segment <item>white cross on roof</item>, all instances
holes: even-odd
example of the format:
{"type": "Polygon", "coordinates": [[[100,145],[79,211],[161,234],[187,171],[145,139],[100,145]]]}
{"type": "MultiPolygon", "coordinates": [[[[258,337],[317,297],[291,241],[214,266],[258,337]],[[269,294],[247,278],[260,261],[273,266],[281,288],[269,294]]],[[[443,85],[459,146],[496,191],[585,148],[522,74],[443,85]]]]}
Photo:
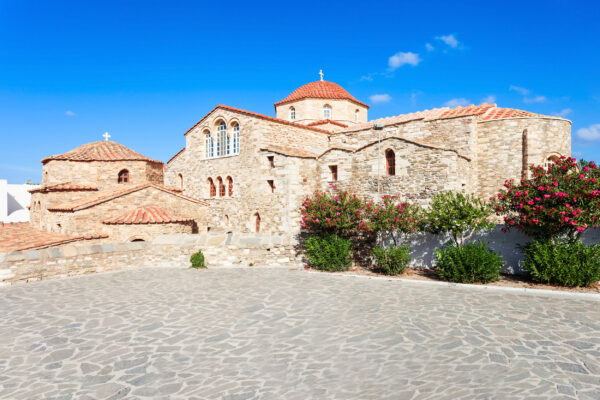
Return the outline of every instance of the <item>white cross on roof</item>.
{"type": "Polygon", "coordinates": [[[108,132],[106,132],[102,135],[105,139],[105,141],[108,141],[111,136],[108,132]]]}

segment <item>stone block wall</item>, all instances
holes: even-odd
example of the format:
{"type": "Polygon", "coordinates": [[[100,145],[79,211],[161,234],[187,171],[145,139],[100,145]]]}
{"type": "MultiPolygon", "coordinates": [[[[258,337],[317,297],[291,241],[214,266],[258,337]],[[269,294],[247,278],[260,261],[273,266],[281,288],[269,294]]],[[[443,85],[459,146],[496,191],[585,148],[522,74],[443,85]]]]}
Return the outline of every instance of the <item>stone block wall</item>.
{"type": "Polygon", "coordinates": [[[328,104],[331,108],[331,115],[330,119],[349,125],[356,123],[364,123],[368,121],[368,108],[347,100],[325,99],[304,99],[294,102],[281,105],[276,107],[276,114],[277,118],[290,121],[290,115],[289,111],[292,106],[295,108],[296,118],[293,122],[305,124],[324,119],[323,112],[323,107],[328,104]],[[355,113],[358,109],[358,121],[355,122],[355,113]]]}
{"type": "Polygon", "coordinates": [[[171,234],[159,236],[151,242],[113,243],[90,245],[68,246],[8,253],[0,253],[0,284],[20,283],[107,271],[148,266],[161,267],[190,267],[190,255],[199,250],[203,251],[208,267],[233,265],[238,266],[266,265],[271,266],[300,265],[301,261],[296,254],[296,241],[283,235],[271,234],[203,234],[197,235],[171,234]]]}

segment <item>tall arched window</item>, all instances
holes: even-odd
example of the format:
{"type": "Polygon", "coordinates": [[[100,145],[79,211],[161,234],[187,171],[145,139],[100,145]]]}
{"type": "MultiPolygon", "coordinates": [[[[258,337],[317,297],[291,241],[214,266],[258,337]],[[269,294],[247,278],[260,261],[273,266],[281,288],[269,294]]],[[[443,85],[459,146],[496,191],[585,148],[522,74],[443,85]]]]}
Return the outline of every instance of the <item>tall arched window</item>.
{"type": "Polygon", "coordinates": [[[233,126],[233,154],[239,154],[240,150],[240,129],[239,124],[235,123],[233,126]]]}
{"type": "Polygon", "coordinates": [[[359,113],[360,113],[358,109],[356,109],[355,112],[355,122],[358,122],[359,118],[359,113]]]}
{"type": "Polygon", "coordinates": [[[181,190],[183,190],[183,186],[184,182],[183,183],[183,178],[182,174],[178,174],[179,184],[181,190]]]}
{"type": "Polygon", "coordinates": [[[233,194],[233,179],[229,176],[227,177],[228,191],[228,195],[230,198],[233,194]]]}
{"type": "Polygon", "coordinates": [[[128,183],[130,182],[129,171],[126,169],[122,170],[118,173],[118,183],[120,184],[124,183],[128,183]]]}
{"type": "Polygon", "coordinates": [[[219,192],[219,197],[224,197],[225,195],[225,186],[221,177],[219,177],[218,176],[217,181],[219,192]]]}
{"type": "Polygon", "coordinates": [[[205,142],[206,148],[205,157],[207,158],[211,158],[214,156],[213,141],[210,131],[205,131],[205,142]]]}
{"type": "Polygon", "coordinates": [[[387,175],[392,176],[396,175],[395,174],[395,154],[393,150],[388,148],[385,152],[386,162],[386,167],[387,175]]]}
{"type": "Polygon", "coordinates": [[[259,213],[255,213],[254,218],[255,216],[255,232],[260,232],[260,228],[261,220],[259,213]]]}
{"type": "Polygon", "coordinates": [[[295,109],[294,107],[290,107],[290,120],[295,120],[296,118],[296,114],[295,109]]]}
{"type": "Polygon", "coordinates": [[[227,127],[225,122],[221,121],[218,126],[217,149],[217,156],[221,156],[229,154],[228,149],[227,127]]]}
{"type": "Polygon", "coordinates": [[[208,178],[207,183],[208,181],[209,189],[209,196],[211,197],[215,197],[216,195],[216,189],[213,181],[212,178],[208,178]]]}
{"type": "Polygon", "coordinates": [[[331,107],[328,105],[324,105],[323,108],[323,119],[330,119],[331,117],[331,107]]]}

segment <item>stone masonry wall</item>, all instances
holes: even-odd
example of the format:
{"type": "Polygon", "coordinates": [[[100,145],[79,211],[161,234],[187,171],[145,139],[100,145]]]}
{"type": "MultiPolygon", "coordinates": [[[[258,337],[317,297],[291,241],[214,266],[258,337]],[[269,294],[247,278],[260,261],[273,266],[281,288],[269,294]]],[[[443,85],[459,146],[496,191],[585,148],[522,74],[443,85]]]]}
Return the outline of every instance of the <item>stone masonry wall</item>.
{"type": "Polygon", "coordinates": [[[329,105],[331,108],[331,116],[329,119],[341,122],[350,125],[355,124],[355,111],[359,109],[358,123],[364,123],[368,121],[368,108],[347,100],[323,99],[305,99],[295,102],[286,104],[276,107],[276,114],[278,118],[290,121],[290,107],[294,106],[296,118],[294,122],[305,124],[324,119],[323,112],[324,105],[329,105]]]}
{"type": "Polygon", "coordinates": [[[67,246],[38,250],[33,250],[10,253],[0,253],[0,284],[21,283],[40,280],[87,274],[97,272],[149,266],[170,267],[190,267],[190,255],[201,249],[205,255],[206,262],[209,267],[228,265],[246,266],[255,265],[275,266],[280,265],[300,265],[300,259],[295,255],[297,242],[281,235],[259,234],[210,234],[190,235],[174,234],[161,236],[151,242],[116,243],[86,246],[67,246]]]}

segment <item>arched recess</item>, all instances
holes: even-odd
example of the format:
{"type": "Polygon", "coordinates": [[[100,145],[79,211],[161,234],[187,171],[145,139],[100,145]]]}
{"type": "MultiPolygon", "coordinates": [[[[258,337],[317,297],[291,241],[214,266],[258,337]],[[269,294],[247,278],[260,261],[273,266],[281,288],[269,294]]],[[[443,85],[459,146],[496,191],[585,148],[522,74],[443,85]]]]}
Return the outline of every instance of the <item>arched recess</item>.
{"type": "Polygon", "coordinates": [[[143,237],[139,236],[133,236],[126,241],[131,242],[144,242],[146,241],[143,237]]]}
{"type": "Polygon", "coordinates": [[[388,148],[385,152],[386,164],[386,172],[388,176],[395,176],[395,154],[393,150],[388,148]]]}
{"type": "Polygon", "coordinates": [[[232,197],[233,193],[233,179],[229,176],[225,179],[227,179],[228,192],[228,196],[231,197],[232,197]]]}
{"type": "Polygon", "coordinates": [[[130,175],[128,170],[126,169],[122,169],[118,174],[118,182],[119,184],[130,183],[130,175]]]}
{"type": "Polygon", "coordinates": [[[556,152],[550,152],[544,156],[543,164],[546,169],[552,165],[559,161],[562,156],[560,153],[556,152]]]}
{"type": "Polygon", "coordinates": [[[184,183],[183,177],[181,173],[179,175],[178,173],[179,186],[182,191],[183,191],[184,183]]]}
{"type": "Polygon", "coordinates": [[[254,232],[259,233],[261,229],[261,218],[259,213],[257,212],[253,215],[253,219],[254,227],[253,225],[254,231],[254,232]]]}
{"type": "Polygon", "coordinates": [[[208,178],[207,180],[209,197],[215,197],[216,195],[216,188],[212,178],[208,178]]]}
{"type": "Polygon", "coordinates": [[[225,195],[225,186],[223,182],[223,180],[220,176],[218,177],[217,178],[217,182],[219,197],[224,197],[225,195]]]}

